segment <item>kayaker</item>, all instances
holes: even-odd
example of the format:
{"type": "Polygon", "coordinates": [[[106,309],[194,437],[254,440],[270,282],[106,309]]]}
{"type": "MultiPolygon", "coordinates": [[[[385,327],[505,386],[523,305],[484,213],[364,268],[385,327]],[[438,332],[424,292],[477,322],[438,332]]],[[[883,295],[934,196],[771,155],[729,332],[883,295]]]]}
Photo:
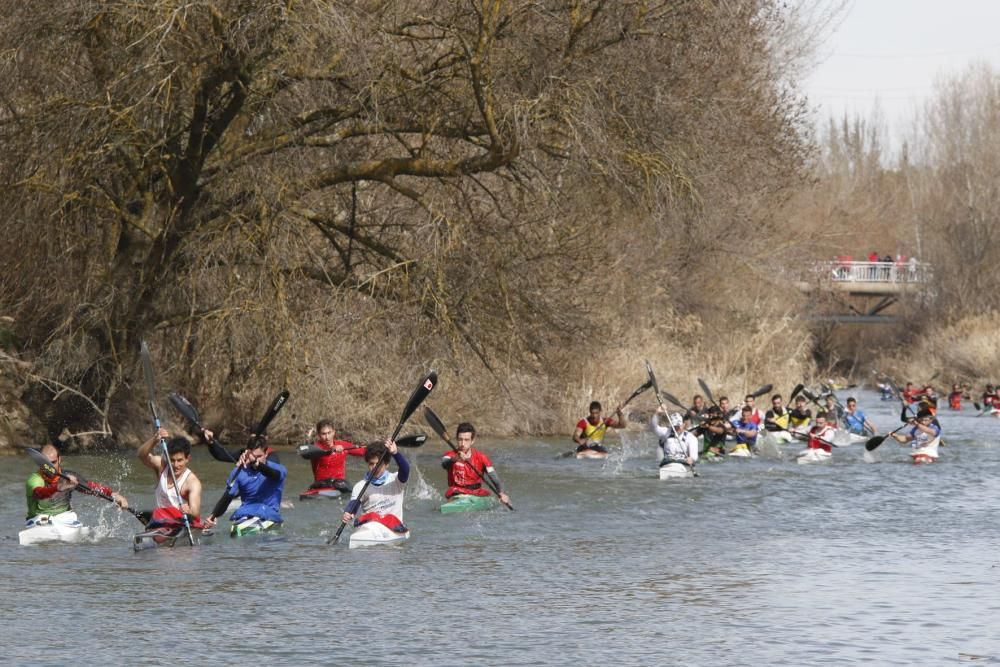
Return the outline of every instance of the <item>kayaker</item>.
{"type": "Polygon", "coordinates": [[[1000,402],[1000,399],[993,384],[987,384],[981,398],[983,406],[983,411],[989,411],[1000,402]]]}
{"type": "Polygon", "coordinates": [[[820,411],[816,414],[815,423],[810,429],[808,433],[809,437],[807,448],[798,454],[799,458],[806,456],[815,458],[818,455],[813,450],[819,450],[825,453],[827,457],[832,456],[832,448],[831,443],[835,434],[834,426],[827,419],[827,413],[824,411],[820,411]]]}
{"type": "Polygon", "coordinates": [[[128,507],[127,499],[110,488],[92,481],[81,482],[76,473],[68,470],[64,471],[61,466],[62,458],[57,448],[51,444],[45,444],[39,451],[51,462],[56,474],[50,476],[44,468],[39,468],[26,480],[27,520],[32,524],[39,516],[44,515],[51,517],[72,512],[71,499],[72,492],[81,484],[86,488],[112,497],[117,505],[123,509],[128,507]],[[70,479],[63,478],[58,473],[66,474],[70,479]]]}
{"type": "Polygon", "coordinates": [[[602,418],[602,407],[600,402],[594,400],[589,407],[589,416],[580,420],[577,424],[574,432],[573,439],[578,445],[576,451],[591,450],[607,454],[607,450],[602,444],[608,428],[622,428],[627,424],[620,405],[615,409],[615,417],[602,418]]]}
{"type": "Polygon", "coordinates": [[[758,423],[754,421],[754,408],[750,405],[744,405],[741,410],[741,419],[734,424],[734,430],[737,443],[728,455],[745,456],[755,452],[758,433],[758,423]]]}
{"type": "Polygon", "coordinates": [[[395,441],[387,440],[383,443],[378,442],[367,444],[364,456],[369,470],[365,479],[356,483],[352,492],[352,496],[342,517],[343,524],[353,520],[355,527],[373,520],[396,532],[404,533],[406,529],[402,522],[405,485],[409,475],[410,467],[406,457],[398,450],[395,441]],[[396,463],[399,472],[387,472],[389,455],[396,463]],[[363,496],[359,497],[367,479],[372,479],[363,496]]]}
{"type": "Polygon", "coordinates": [[[877,427],[866,417],[865,413],[857,409],[857,400],[853,397],[848,397],[846,404],[846,412],[844,413],[843,418],[846,429],[852,433],[860,435],[873,435],[877,434],[877,427]]]}
{"type": "Polygon", "coordinates": [[[661,454],[660,467],[673,463],[681,463],[689,468],[693,468],[698,459],[698,444],[697,437],[686,430],[689,422],[678,412],[673,413],[668,416],[669,426],[661,426],[659,422],[659,415],[667,416],[668,412],[665,406],[660,406],[650,418],[650,429],[658,436],[658,446],[661,454]]]}
{"type": "Polygon", "coordinates": [[[835,428],[842,424],[844,419],[845,411],[844,407],[840,405],[835,395],[831,393],[825,396],[825,404],[826,420],[828,424],[835,428]]]}
{"type": "MultiPolygon", "coordinates": [[[[743,407],[750,407],[751,419],[755,425],[760,426],[764,420],[764,413],[759,408],[755,406],[755,398],[751,393],[745,396],[743,407]]],[[[742,415],[742,408],[741,413],[742,415]]]]}
{"type": "Polygon", "coordinates": [[[711,406],[707,410],[701,424],[692,431],[696,436],[702,436],[704,440],[701,455],[708,461],[719,459],[725,456],[725,443],[727,434],[732,433],[734,428],[732,424],[723,418],[720,408],[716,406],[711,406]]]}
{"type": "Polygon", "coordinates": [[[790,425],[790,412],[786,410],[783,404],[783,397],[779,394],[774,394],[771,398],[771,408],[765,413],[764,422],[764,426],[766,430],[771,432],[786,431],[790,425]]]}
{"type": "Polygon", "coordinates": [[[718,403],[719,409],[723,417],[727,421],[732,422],[738,420],[739,416],[739,410],[730,407],[730,401],[728,396],[720,396],[718,403]]]}
{"type": "Polygon", "coordinates": [[[937,449],[941,432],[941,427],[934,419],[929,409],[924,408],[919,410],[915,418],[907,421],[914,426],[906,433],[902,432],[892,433],[893,438],[903,444],[909,443],[911,448],[919,450],[926,450],[923,454],[933,459],[937,459],[937,449]]]}
{"type": "Polygon", "coordinates": [[[195,527],[200,527],[201,502],[202,486],[200,480],[188,466],[191,458],[191,442],[182,436],[172,437],[167,429],[161,427],[153,436],[139,447],[137,456],[141,463],[156,473],[154,521],[181,519],[180,512],[187,514],[195,527]],[[159,446],[160,440],[166,440],[169,460],[164,458],[159,452],[163,449],[159,446]],[[180,492],[173,486],[175,478],[180,492]],[[166,469],[169,464],[173,475],[166,469]]]}
{"type": "Polygon", "coordinates": [[[253,440],[237,461],[237,467],[227,484],[225,491],[204,523],[210,528],[216,525],[217,521],[227,510],[232,500],[238,496],[242,501],[242,505],[229,517],[232,522],[241,522],[247,519],[256,518],[264,522],[282,523],[280,507],[287,471],[285,467],[271,458],[272,449],[267,446],[266,438],[258,437],[253,440]]]}
{"type": "Polygon", "coordinates": [[[331,420],[323,419],[315,424],[318,438],[314,443],[315,448],[310,448],[310,452],[320,450],[314,455],[304,455],[310,462],[315,481],[310,485],[309,489],[335,489],[345,494],[352,488],[346,479],[346,459],[348,455],[358,457],[364,457],[364,446],[360,446],[348,441],[336,439],[336,430],[331,420]]]}
{"type": "Polygon", "coordinates": [[[444,496],[449,499],[459,495],[490,496],[491,492],[484,484],[483,476],[488,476],[497,490],[501,502],[506,504],[510,502],[490,459],[486,454],[474,448],[476,431],[472,423],[462,422],[456,427],[456,447],[458,451],[450,450],[443,455],[441,465],[447,472],[448,487],[444,496]]]}
{"type": "Polygon", "coordinates": [[[962,400],[969,398],[967,391],[962,389],[959,384],[953,384],[952,391],[949,393],[948,398],[949,409],[956,411],[962,410],[962,400]]]}
{"type": "Polygon", "coordinates": [[[920,389],[915,387],[912,382],[907,382],[902,393],[902,399],[908,404],[914,403],[918,400],[921,393],[920,389]]]}
{"type": "Polygon", "coordinates": [[[812,422],[812,412],[806,405],[806,398],[800,395],[795,397],[794,402],[795,407],[789,412],[789,429],[795,432],[802,433],[806,433],[810,427],[812,422]]]}
{"type": "Polygon", "coordinates": [[[692,404],[688,409],[686,414],[692,425],[699,426],[707,414],[707,410],[705,400],[703,396],[699,394],[695,394],[692,399],[692,404]]]}

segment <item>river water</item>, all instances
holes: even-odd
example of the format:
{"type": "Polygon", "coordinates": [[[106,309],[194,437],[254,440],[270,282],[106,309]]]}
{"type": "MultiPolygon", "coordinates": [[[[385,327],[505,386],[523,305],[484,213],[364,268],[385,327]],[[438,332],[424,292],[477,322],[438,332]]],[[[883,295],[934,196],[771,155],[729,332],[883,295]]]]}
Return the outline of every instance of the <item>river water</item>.
{"type": "MultiPolygon", "coordinates": [[[[414,537],[403,546],[356,549],[325,545],[343,508],[340,501],[298,502],[297,493],[311,481],[307,464],[288,450],[281,458],[290,468],[286,497],[293,499],[281,540],[218,537],[210,544],[133,553],[129,540],[140,524],[104,501],[75,495],[74,506],[85,523],[99,527],[93,543],[19,547],[24,508],[23,483],[33,467],[26,457],[6,457],[0,473],[0,573],[5,664],[237,664],[300,665],[309,663],[447,665],[791,665],[1000,663],[998,529],[994,514],[1000,487],[1000,419],[958,414],[941,411],[947,444],[935,466],[911,466],[905,449],[889,441],[877,450],[879,463],[865,462],[862,444],[835,450],[831,464],[797,465],[790,445],[783,460],[737,460],[701,465],[699,479],[658,481],[653,437],[631,430],[611,442],[613,454],[606,462],[555,458],[568,439],[491,440],[482,436],[476,444],[491,454],[516,507],[462,515],[438,513],[445,475],[436,462],[446,446],[432,439],[414,455],[405,519],[414,537]]],[[[68,457],[65,466],[122,489],[135,507],[151,505],[152,475],[124,456],[68,457]]],[[[205,482],[208,509],[218,497],[229,469],[197,449],[192,466],[205,482]]],[[[862,391],[859,402],[881,429],[895,428],[899,406],[862,391]]],[[[349,459],[349,474],[357,479],[361,459],[349,459]]]]}

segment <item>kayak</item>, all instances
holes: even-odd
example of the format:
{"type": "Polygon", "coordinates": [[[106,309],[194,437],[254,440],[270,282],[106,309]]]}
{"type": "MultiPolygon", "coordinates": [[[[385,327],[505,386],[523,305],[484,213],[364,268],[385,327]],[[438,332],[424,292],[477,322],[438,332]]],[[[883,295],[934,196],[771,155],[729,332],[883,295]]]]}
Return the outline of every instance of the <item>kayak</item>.
{"type": "Polygon", "coordinates": [[[822,449],[814,448],[816,449],[806,449],[799,453],[797,457],[797,463],[801,464],[820,463],[829,461],[832,457],[832,454],[822,449]]]}
{"type": "Polygon", "coordinates": [[[26,545],[57,542],[67,543],[76,543],[84,540],[90,536],[91,530],[80,522],[76,513],[72,511],[68,511],[55,515],[42,514],[29,519],[26,524],[26,529],[19,532],[19,545],[26,545]]]}
{"type": "Polygon", "coordinates": [[[731,450],[727,454],[727,456],[737,458],[749,458],[754,457],[747,445],[743,443],[737,445],[731,450]]]}
{"type": "Polygon", "coordinates": [[[834,436],[831,442],[834,446],[841,447],[849,446],[853,444],[866,442],[873,436],[854,433],[844,429],[836,429],[834,436]]]}
{"type": "Polygon", "coordinates": [[[609,453],[591,449],[585,449],[577,452],[574,456],[578,459],[594,459],[596,460],[608,458],[608,454],[609,453]]]}
{"type": "Polygon", "coordinates": [[[440,513],[447,513],[470,512],[490,509],[494,505],[494,500],[493,496],[480,496],[468,494],[456,494],[446,502],[440,505],[440,513]]]}
{"type": "Polygon", "coordinates": [[[659,469],[659,476],[660,480],[675,479],[690,478],[694,477],[694,472],[692,468],[680,462],[672,462],[662,465],[659,469]]]}
{"type": "Polygon", "coordinates": [[[342,494],[340,490],[332,487],[326,488],[309,488],[299,494],[299,499],[302,500],[325,499],[332,499],[340,497],[342,494]]]}
{"type": "Polygon", "coordinates": [[[239,537],[260,534],[266,532],[275,532],[280,528],[281,524],[270,520],[263,520],[258,517],[249,517],[238,522],[231,523],[230,532],[231,537],[239,537]]]}
{"type": "MultiPolygon", "coordinates": [[[[171,524],[158,526],[133,536],[133,548],[136,553],[148,549],[163,547],[186,546],[190,544],[187,538],[187,532],[183,524],[171,524]]],[[[191,531],[196,546],[199,542],[199,537],[202,533],[201,529],[192,527],[191,531]]]]}
{"type": "Polygon", "coordinates": [[[939,456],[938,452],[938,448],[940,444],[940,437],[933,440],[925,446],[910,452],[911,459],[914,464],[927,464],[936,462],[939,456]]]}
{"type": "Polygon", "coordinates": [[[770,431],[764,430],[761,434],[763,438],[779,444],[783,444],[791,442],[793,439],[792,433],[786,430],[780,431],[770,431]]]}
{"type": "Polygon", "coordinates": [[[349,548],[353,548],[373,546],[398,544],[410,538],[410,531],[396,532],[376,521],[369,521],[353,529],[349,543],[349,548]]]}

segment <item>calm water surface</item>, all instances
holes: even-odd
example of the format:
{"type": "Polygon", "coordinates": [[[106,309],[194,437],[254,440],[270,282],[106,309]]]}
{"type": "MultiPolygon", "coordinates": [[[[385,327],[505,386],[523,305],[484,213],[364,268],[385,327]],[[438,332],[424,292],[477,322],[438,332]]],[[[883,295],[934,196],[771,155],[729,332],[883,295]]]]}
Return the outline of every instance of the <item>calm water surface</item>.
{"type": "MultiPolygon", "coordinates": [[[[311,481],[307,463],[288,451],[281,458],[290,468],[283,540],[218,538],[200,546],[132,553],[129,539],[140,524],[108,503],[76,494],[74,505],[84,523],[98,527],[98,538],[88,544],[21,547],[16,543],[24,512],[23,483],[33,467],[27,457],[5,457],[0,474],[0,583],[4,643],[0,653],[6,664],[301,664],[322,663],[445,665],[793,665],[842,664],[919,665],[1000,663],[997,502],[1000,492],[1000,420],[960,413],[941,412],[947,440],[939,465],[912,466],[904,449],[888,441],[878,451],[880,463],[865,463],[862,444],[836,450],[830,465],[795,465],[792,445],[783,458],[702,464],[699,479],[658,481],[653,437],[636,429],[613,441],[613,457],[601,462],[553,458],[568,448],[566,439],[478,440],[493,457],[517,507],[461,516],[438,513],[445,474],[436,463],[445,445],[433,440],[415,453],[405,518],[414,536],[402,547],[361,549],[325,545],[344,504],[338,501],[298,502],[297,493],[311,481]]],[[[66,466],[123,489],[135,507],[152,505],[152,476],[129,458],[69,457],[66,466]]],[[[197,449],[193,466],[205,483],[207,508],[217,499],[230,468],[197,449]]],[[[864,391],[860,404],[881,428],[897,426],[898,407],[864,391]]],[[[348,472],[357,479],[360,459],[350,459],[348,472]]]]}

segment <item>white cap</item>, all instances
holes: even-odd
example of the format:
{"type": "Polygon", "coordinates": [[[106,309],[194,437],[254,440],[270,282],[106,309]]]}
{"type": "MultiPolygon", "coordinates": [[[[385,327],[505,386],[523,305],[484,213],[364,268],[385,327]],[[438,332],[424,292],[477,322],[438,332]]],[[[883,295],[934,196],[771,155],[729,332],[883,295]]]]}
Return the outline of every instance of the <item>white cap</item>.
{"type": "Polygon", "coordinates": [[[676,428],[680,428],[683,424],[683,418],[681,414],[677,412],[673,412],[669,417],[671,425],[676,428]]]}

